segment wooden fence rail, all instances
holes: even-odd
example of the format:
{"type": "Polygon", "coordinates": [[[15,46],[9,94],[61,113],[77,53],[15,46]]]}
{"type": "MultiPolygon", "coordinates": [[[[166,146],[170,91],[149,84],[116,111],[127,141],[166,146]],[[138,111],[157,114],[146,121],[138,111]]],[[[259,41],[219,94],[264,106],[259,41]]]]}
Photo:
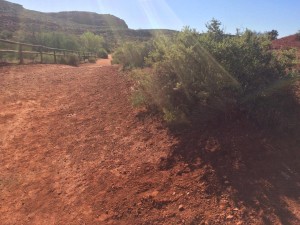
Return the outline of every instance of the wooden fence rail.
{"type": "Polygon", "coordinates": [[[43,63],[43,55],[53,55],[54,59],[54,63],[57,63],[57,56],[66,56],[68,53],[75,54],[81,59],[85,60],[89,58],[90,57],[96,57],[98,56],[94,53],[88,52],[75,51],[71,50],[54,48],[40,45],[33,45],[33,44],[17,42],[8,40],[0,39],[0,43],[10,44],[13,45],[18,46],[18,50],[8,49],[0,49],[0,55],[6,53],[11,53],[18,54],[19,62],[20,64],[24,64],[24,54],[33,54],[37,55],[38,54],[40,55],[41,63],[43,63]],[[29,51],[23,50],[24,48],[22,47],[30,47],[34,49],[34,51],[29,51]]]}

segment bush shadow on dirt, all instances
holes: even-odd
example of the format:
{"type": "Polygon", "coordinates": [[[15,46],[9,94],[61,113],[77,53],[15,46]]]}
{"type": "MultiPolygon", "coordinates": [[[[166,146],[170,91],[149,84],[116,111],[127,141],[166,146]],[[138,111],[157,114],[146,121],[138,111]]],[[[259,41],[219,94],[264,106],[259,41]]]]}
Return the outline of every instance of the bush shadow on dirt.
{"type": "MultiPolygon", "coordinates": [[[[160,163],[160,167],[167,170],[172,168],[177,162],[183,162],[188,165],[191,171],[203,168],[205,164],[211,166],[214,172],[217,182],[210,184],[211,188],[211,195],[221,195],[229,186],[233,191],[233,202],[242,202],[246,207],[254,210],[257,214],[262,215],[263,224],[273,224],[274,216],[278,218],[282,224],[294,224],[299,222],[299,220],[288,206],[288,202],[295,202],[299,201],[300,195],[300,161],[299,152],[300,140],[299,136],[300,130],[299,121],[293,121],[295,126],[289,131],[275,131],[272,129],[261,126],[242,116],[236,115],[233,120],[225,122],[220,121],[216,121],[200,128],[193,127],[188,129],[172,130],[171,132],[178,140],[178,144],[175,145],[166,159],[160,163]]],[[[300,110],[298,104],[293,112],[298,114],[291,118],[300,118],[300,110]]]]}

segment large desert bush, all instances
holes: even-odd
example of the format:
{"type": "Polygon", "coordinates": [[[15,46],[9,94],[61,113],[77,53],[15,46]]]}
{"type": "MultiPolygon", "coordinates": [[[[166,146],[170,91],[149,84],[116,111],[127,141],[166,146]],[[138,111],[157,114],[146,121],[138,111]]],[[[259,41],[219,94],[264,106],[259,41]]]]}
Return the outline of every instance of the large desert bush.
{"type": "Polygon", "coordinates": [[[152,68],[148,70],[139,70],[134,72],[133,76],[136,81],[134,99],[136,103],[142,103],[150,107],[155,108],[162,112],[166,120],[174,122],[191,122],[201,120],[214,119],[218,116],[230,117],[236,113],[244,113],[255,119],[271,122],[279,119],[275,115],[281,114],[282,107],[288,96],[297,74],[290,75],[289,70],[295,57],[292,52],[276,54],[271,50],[270,38],[265,34],[259,34],[250,30],[234,35],[227,35],[221,28],[221,23],[214,19],[207,25],[208,33],[200,34],[187,27],[174,38],[160,38],[154,41],[153,48],[146,57],[135,53],[134,45],[128,45],[121,52],[120,62],[131,66],[133,62],[134,67],[142,67],[149,64],[152,68]]]}
{"type": "Polygon", "coordinates": [[[241,97],[260,95],[263,95],[266,88],[279,79],[284,78],[286,74],[285,71],[286,67],[289,67],[290,59],[284,62],[277,57],[271,50],[271,43],[268,37],[264,35],[257,34],[254,32],[246,30],[243,34],[234,36],[224,36],[224,38],[219,41],[210,40],[210,34],[202,35],[200,39],[202,46],[207,49],[222,66],[234,77],[238,80],[241,85],[241,97]]]}
{"type": "Polygon", "coordinates": [[[145,58],[146,58],[153,47],[152,42],[127,42],[117,48],[113,55],[113,59],[112,63],[115,64],[122,64],[124,68],[124,69],[140,67],[144,67],[146,65],[145,62],[145,58]]]}
{"type": "Polygon", "coordinates": [[[107,58],[107,51],[104,47],[106,46],[105,41],[103,37],[99,35],[97,35],[91,32],[84,32],[80,37],[81,50],[84,51],[91,52],[97,54],[98,57],[103,58],[107,58]]]}
{"type": "Polygon", "coordinates": [[[154,49],[149,55],[147,59],[147,63],[153,66],[153,72],[145,74],[135,75],[139,85],[137,93],[144,93],[145,101],[148,105],[157,106],[164,116],[167,121],[174,122],[186,122],[192,119],[206,119],[216,114],[223,112],[227,107],[231,107],[235,100],[233,97],[235,91],[239,88],[239,84],[211,55],[207,50],[202,47],[198,32],[186,28],[181,32],[172,40],[165,38],[161,38],[155,41],[154,45],[154,49]]]}

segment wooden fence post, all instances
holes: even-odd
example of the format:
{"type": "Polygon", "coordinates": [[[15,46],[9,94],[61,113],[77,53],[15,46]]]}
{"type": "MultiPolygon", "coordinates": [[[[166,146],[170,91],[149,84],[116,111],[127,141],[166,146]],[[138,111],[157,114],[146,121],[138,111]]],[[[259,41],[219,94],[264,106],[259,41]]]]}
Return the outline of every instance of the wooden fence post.
{"type": "MultiPolygon", "coordinates": [[[[36,45],[25,43],[16,42],[7,40],[4,40],[0,38],[0,43],[5,43],[12,44],[17,47],[15,47],[12,49],[2,50],[1,48],[0,53],[1,54],[6,53],[6,52],[10,53],[14,53],[17,58],[19,64],[24,64],[25,58],[24,54],[25,55],[27,56],[27,54],[31,55],[35,55],[35,57],[41,56],[40,57],[40,62],[42,63],[46,63],[46,57],[44,61],[44,55],[53,55],[54,57],[54,62],[56,65],[59,61],[59,59],[57,59],[57,56],[63,56],[67,57],[71,54],[78,55],[79,59],[84,61],[90,57],[96,55],[93,53],[89,52],[85,52],[63,49],[58,49],[50,47],[40,45],[36,45]],[[31,48],[31,51],[27,50],[27,46],[31,48]],[[50,53],[53,52],[53,54],[50,53]]],[[[1,58],[3,56],[1,55],[0,55],[1,58]]]]}
{"type": "Polygon", "coordinates": [[[43,63],[43,56],[42,47],[39,48],[40,53],[41,63],[43,63]]]}
{"type": "Polygon", "coordinates": [[[54,63],[57,64],[56,55],[56,51],[54,49],[54,63]]]}
{"type": "Polygon", "coordinates": [[[22,44],[19,44],[19,61],[20,59],[19,63],[21,64],[24,64],[23,54],[22,49],[22,44]]]}

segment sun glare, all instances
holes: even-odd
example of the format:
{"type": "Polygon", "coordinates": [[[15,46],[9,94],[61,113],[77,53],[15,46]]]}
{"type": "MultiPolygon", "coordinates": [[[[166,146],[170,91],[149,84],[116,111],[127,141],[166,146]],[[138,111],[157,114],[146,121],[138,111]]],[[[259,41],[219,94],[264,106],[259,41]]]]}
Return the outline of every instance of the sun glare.
{"type": "Polygon", "coordinates": [[[143,13],[147,16],[148,22],[151,28],[162,28],[173,27],[177,27],[177,29],[181,29],[184,25],[180,18],[179,18],[165,0],[156,1],[143,0],[139,0],[140,7],[143,9],[143,13]]]}

